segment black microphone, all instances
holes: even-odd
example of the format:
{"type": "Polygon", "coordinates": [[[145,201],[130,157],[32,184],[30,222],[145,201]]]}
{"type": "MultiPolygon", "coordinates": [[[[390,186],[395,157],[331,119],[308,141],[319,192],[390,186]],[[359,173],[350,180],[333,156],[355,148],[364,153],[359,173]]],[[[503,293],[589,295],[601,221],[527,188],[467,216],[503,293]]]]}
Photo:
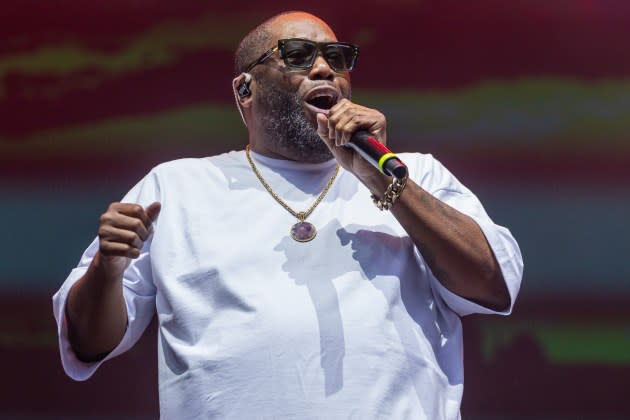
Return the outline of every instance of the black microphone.
{"type": "Polygon", "coordinates": [[[390,150],[386,146],[382,144],[369,132],[365,130],[357,130],[351,137],[350,142],[344,146],[351,148],[360,154],[366,160],[383,173],[389,176],[393,176],[398,179],[402,179],[408,176],[408,171],[406,165],[390,150]]]}

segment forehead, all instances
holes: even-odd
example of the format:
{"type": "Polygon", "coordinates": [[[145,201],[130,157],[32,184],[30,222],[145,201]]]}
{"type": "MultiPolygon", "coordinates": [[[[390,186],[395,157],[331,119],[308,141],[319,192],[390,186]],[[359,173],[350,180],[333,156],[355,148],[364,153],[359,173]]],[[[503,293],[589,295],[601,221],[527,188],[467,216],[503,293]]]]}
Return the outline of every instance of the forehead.
{"type": "Polygon", "coordinates": [[[293,38],[303,38],[312,40],[317,42],[338,41],[332,29],[322,21],[314,17],[308,16],[299,16],[289,15],[291,16],[279,18],[272,26],[273,41],[274,45],[278,39],[293,38]]]}

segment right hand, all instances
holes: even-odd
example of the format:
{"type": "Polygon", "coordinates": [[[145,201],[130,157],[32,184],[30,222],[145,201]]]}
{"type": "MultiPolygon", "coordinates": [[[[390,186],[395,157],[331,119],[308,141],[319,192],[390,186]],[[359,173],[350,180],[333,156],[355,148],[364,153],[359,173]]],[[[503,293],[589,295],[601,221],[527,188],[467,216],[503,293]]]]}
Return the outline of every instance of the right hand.
{"type": "Polygon", "coordinates": [[[153,232],[152,224],[156,219],[160,211],[161,206],[159,202],[153,202],[146,209],[137,204],[115,202],[110,204],[107,210],[100,218],[98,231],[100,260],[110,269],[121,272],[125,270],[132,259],[138,258],[143,245],[153,232]]]}

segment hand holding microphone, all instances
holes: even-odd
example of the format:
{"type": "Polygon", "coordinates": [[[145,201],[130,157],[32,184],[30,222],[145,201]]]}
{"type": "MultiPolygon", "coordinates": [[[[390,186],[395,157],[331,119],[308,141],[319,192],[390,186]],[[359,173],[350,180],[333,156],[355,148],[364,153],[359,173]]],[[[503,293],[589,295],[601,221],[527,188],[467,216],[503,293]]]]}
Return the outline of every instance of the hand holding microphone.
{"type": "Polygon", "coordinates": [[[357,105],[346,99],[342,99],[330,109],[327,114],[317,114],[318,133],[344,168],[352,172],[360,178],[364,176],[374,176],[374,167],[380,172],[398,179],[406,178],[408,174],[407,168],[397,156],[385,146],[386,140],[386,120],[384,115],[377,110],[357,105]],[[344,146],[343,148],[334,146],[344,146]]]}

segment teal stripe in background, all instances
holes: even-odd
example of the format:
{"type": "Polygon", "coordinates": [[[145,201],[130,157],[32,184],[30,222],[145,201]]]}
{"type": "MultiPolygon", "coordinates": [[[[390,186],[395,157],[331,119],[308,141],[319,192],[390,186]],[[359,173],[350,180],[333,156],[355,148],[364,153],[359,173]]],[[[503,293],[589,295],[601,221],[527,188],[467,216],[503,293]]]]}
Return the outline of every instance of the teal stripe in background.
{"type": "Polygon", "coordinates": [[[95,236],[99,216],[106,208],[109,202],[119,200],[124,192],[122,189],[117,190],[95,185],[89,188],[50,188],[42,189],[29,187],[21,190],[14,187],[0,187],[0,196],[4,198],[0,204],[0,219],[2,223],[0,247],[0,288],[5,291],[21,291],[25,293],[33,293],[54,291],[77,263],[82,253],[95,236]]]}
{"type": "MultiPolygon", "coordinates": [[[[561,190],[550,185],[537,187],[509,187],[494,184],[490,186],[471,186],[483,202],[488,212],[497,223],[508,226],[519,242],[525,259],[525,278],[522,294],[539,296],[556,295],[592,297],[596,295],[619,294],[630,295],[630,247],[628,239],[630,235],[630,196],[621,188],[604,190],[598,187],[563,186],[561,190]]],[[[0,196],[5,198],[0,206],[0,218],[3,222],[0,250],[0,287],[5,290],[52,291],[60,284],[95,235],[98,218],[111,201],[119,200],[131,185],[42,189],[32,188],[22,190],[6,187],[0,188],[0,196]]]]}
{"type": "Polygon", "coordinates": [[[612,294],[617,295],[622,294],[630,296],[630,245],[628,239],[630,235],[630,196],[622,185],[605,188],[601,186],[581,187],[577,185],[555,185],[551,179],[549,184],[526,188],[521,186],[495,186],[475,189],[489,214],[498,223],[508,227],[517,239],[524,257],[525,271],[522,295],[562,295],[569,298],[576,295],[587,298],[612,294]]]}

